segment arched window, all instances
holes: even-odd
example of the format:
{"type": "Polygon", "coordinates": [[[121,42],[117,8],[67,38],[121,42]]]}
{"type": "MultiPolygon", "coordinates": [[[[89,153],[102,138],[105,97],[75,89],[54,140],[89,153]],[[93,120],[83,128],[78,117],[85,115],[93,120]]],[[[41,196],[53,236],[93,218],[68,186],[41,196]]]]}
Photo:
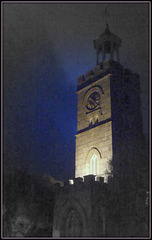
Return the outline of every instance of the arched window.
{"type": "Polygon", "coordinates": [[[96,175],[102,174],[101,173],[102,169],[101,168],[101,154],[99,150],[97,148],[93,147],[88,151],[88,152],[85,159],[85,163],[84,176],[87,175],[91,174],[96,175]]]}
{"type": "Polygon", "coordinates": [[[90,174],[97,175],[97,160],[98,158],[96,154],[93,154],[90,161],[90,174]]]}

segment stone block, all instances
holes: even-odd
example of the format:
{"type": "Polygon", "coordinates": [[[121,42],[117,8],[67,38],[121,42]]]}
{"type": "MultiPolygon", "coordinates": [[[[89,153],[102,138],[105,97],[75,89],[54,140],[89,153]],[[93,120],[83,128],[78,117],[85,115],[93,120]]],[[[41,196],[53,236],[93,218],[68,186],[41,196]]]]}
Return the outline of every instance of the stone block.
{"type": "Polygon", "coordinates": [[[104,177],[99,177],[101,176],[97,177],[97,181],[101,183],[104,183],[104,177]]]}
{"type": "Polygon", "coordinates": [[[94,74],[92,70],[90,70],[86,72],[86,79],[90,79],[88,78],[93,77],[93,73],[94,74]]]}
{"type": "Polygon", "coordinates": [[[74,184],[78,184],[83,182],[83,178],[82,177],[78,177],[74,179],[74,184]]]}
{"type": "Polygon", "coordinates": [[[100,73],[101,66],[100,65],[100,64],[94,67],[94,73],[96,74],[100,73]]]}
{"type": "Polygon", "coordinates": [[[95,182],[95,175],[89,174],[91,175],[84,176],[84,183],[89,184],[95,182]]]}
{"type": "Polygon", "coordinates": [[[81,84],[84,80],[84,75],[82,75],[78,77],[77,80],[77,84],[80,85],[81,85],[81,84]]]}
{"type": "Polygon", "coordinates": [[[105,132],[105,137],[112,135],[112,134],[111,130],[109,130],[105,132]]]}
{"type": "Polygon", "coordinates": [[[102,147],[102,152],[108,151],[109,149],[109,145],[105,145],[107,146],[102,147]]]}
{"type": "MultiPolygon", "coordinates": [[[[105,158],[110,158],[108,159],[112,158],[112,152],[109,148],[109,150],[102,153],[102,157],[105,158]]],[[[109,147],[110,149],[110,146],[109,147]]]]}

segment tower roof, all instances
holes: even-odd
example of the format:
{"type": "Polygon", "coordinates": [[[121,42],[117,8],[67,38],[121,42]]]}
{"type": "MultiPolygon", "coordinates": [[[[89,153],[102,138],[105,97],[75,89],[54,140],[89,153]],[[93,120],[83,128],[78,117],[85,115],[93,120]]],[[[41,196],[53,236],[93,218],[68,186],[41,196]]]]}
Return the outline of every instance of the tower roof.
{"type": "Polygon", "coordinates": [[[108,40],[114,43],[120,47],[121,45],[121,39],[117,36],[114,34],[110,32],[108,24],[107,23],[105,31],[101,34],[100,35],[98,41],[99,39],[101,43],[106,40],[108,40]]]}
{"type": "Polygon", "coordinates": [[[117,56],[117,60],[119,63],[119,47],[121,47],[121,39],[117,36],[115,34],[111,33],[109,29],[108,24],[106,24],[106,28],[104,32],[101,34],[100,35],[98,39],[94,40],[94,48],[96,49],[97,53],[97,64],[99,64],[99,53],[102,53],[103,57],[103,62],[104,60],[105,56],[108,52],[111,56],[111,59],[113,59],[114,52],[116,51],[117,56]]]}

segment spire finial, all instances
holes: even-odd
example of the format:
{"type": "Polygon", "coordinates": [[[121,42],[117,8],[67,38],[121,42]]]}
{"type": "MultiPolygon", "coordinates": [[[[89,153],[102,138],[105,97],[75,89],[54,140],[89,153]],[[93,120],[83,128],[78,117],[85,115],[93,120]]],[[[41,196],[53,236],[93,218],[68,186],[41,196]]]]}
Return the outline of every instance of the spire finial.
{"type": "Polygon", "coordinates": [[[106,25],[108,28],[108,15],[110,15],[108,12],[108,7],[109,9],[110,5],[109,3],[108,5],[104,11],[103,11],[106,15],[106,25]]]}

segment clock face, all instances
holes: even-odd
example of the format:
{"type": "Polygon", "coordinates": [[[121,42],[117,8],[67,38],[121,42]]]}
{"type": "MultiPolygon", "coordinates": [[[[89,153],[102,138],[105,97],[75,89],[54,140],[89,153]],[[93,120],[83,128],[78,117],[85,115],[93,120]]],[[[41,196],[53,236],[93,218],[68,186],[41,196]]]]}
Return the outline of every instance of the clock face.
{"type": "Polygon", "coordinates": [[[89,97],[88,98],[86,106],[88,110],[92,110],[96,108],[100,103],[100,96],[99,92],[95,91],[96,92],[91,93],[89,97]]]}

